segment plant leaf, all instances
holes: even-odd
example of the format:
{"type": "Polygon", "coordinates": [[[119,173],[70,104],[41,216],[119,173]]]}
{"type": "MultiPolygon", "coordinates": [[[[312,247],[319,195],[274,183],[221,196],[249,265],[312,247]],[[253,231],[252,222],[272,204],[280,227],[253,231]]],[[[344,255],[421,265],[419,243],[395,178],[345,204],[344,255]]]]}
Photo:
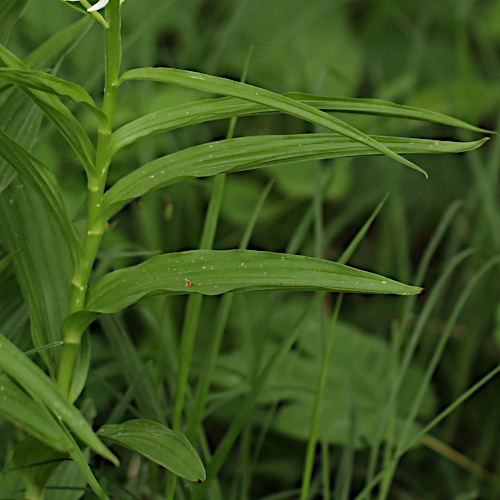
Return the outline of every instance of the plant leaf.
{"type": "MultiPolygon", "coordinates": [[[[189,125],[238,116],[249,116],[277,112],[267,106],[231,97],[227,97],[193,102],[160,110],[137,119],[123,126],[113,133],[111,147],[114,152],[141,139],[167,131],[183,127],[189,125]]],[[[304,103],[317,109],[342,112],[378,115],[426,121],[454,127],[467,129],[475,132],[492,133],[484,129],[479,128],[462,121],[443,114],[414,107],[398,105],[390,102],[372,99],[360,99],[337,97],[320,96],[298,93],[288,93],[284,96],[304,103]]]]}
{"type": "Polygon", "coordinates": [[[29,0],[0,0],[0,12],[2,12],[2,20],[0,24],[0,43],[5,44],[9,37],[11,29],[17,21],[24,13],[28,4],[29,0]]]}
{"type": "MultiPolygon", "coordinates": [[[[31,335],[35,346],[41,347],[62,339],[61,323],[68,310],[71,277],[73,272],[70,255],[59,228],[54,226],[51,214],[47,211],[38,194],[25,183],[23,188],[16,170],[0,157],[0,226],[0,239],[4,249],[14,255],[14,265],[17,281],[28,306],[31,326],[31,335]]],[[[56,122],[62,133],[74,147],[86,168],[93,168],[93,146],[78,122],[65,106],[53,95],[31,91],[22,91],[19,87],[1,88],[0,99],[0,128],[27,150],[31,148],[37,134],[43,114],[33,101],[37,101],[41,107],[45,106],[47,114],[56,122]]],[[[56,70],[63,58],[82,34],[81,30],[72,27],[66,29],[41,46],[26,59],[31,65],[56,70]]],[[[9,320],[2,331],[9,332],[23,349],[29,349],[32,345],[26,345],[27,337],[18,338],[23,332],[9,320]]],[[[0,45],[1,57],[8,66],[27,69],[26,65],[0,45]]],[[[50,371],[54,371],[59,351],[42,351],[41,355],[50,371]]],[[[17,310],[17,316],[26,324],[27,313],[22,304],[17,310]]]]}
{"type": "Polygon", "coordinates": [[[56,468],[61,465],[61,460],[68,457],[68,453],[63,453],[56,451],[33,437],[29,436],[16,446],[13,456],[13,461],[15,466],[20,468],[18,471],[27,485],[27,490],[31,492],[36,491],[38,495],[43,495],[47,482],[56,468]],[[41,462],[50,462],[43,464],[41,462]]]}
{"type": "Polygon", "coordinates": [[[86,91],[79,85],[56,77],[46,73],[27,69],[0,68],[0,80],[8,83],[17,85],[21,87],[69,98],[78,103],[81,104],[94,113],[101,123],[107,123],[107,116],[100,110],[95,105],[94,101],[86,91]]]}
{"type": "MultiPolygon", "coordinates": [[[[25,95],[35,103],[52,122],[75,152],[82,163],[89,177],[93,174],[94,170],[95,151],[91,142],[83,128],[66,106],[55,96],[44,92],[22,88],[25,95]]],[[[14,54],[7,50],[4,46],[0,45],[0,58],[7,67],[22,70],[29,70],[29,68],[17,58],[14,54]]],[[[45,52],[37,51],[40,55],[40,57],[47,58],[45,52]]],[[[36,64],[37,58],[29,58],[32,64],[36,64]]]]}
{"type": "Polygon", "coordinates": [[[425,174],[418,166],[398,155],[385,146],[346,123],[321,111],[303,103],[258,87],[222,78],[190,71],[168,68],[142,68],[128,71],[121,76],[120,82],[131,80],[149,80],[158,82],[175,84],[211,93],[241,98],[252,102],[259,103],[326,128],[366,145],[395,160],[400,162],[425,174]]]}
{"type": "MultiPolygon", "coordinates": [[[[327,327],[330,333],[335,328],[335,344],[328,367],[320,429],[321,438],[336,444],[345,444],[349,442],[349,417],[352,410],[350,402],[355,401],[358,436],[354,447],[361,448],[374,441],[377,429],[376,424],[381,417],[386,403],[387,393],[386,387],[390,384],[390,348],[385,342],[371,334],[359,330],[345,323],[330,321],[327,327]]],[[[297,342],[297,349],[290,351],[271,376],[260,396],[260,403],[286,401],[278,410],[273,419],[272,428],[296,439],[307,441],[310,433],[311,411],[317,389],[318,366],[321,362],[322,339],[318,332],[317,322],[312,318],[305,326],[297,342]]],[[[239,389],[245,391],[252,387],[252,362],[242,346],[220,356],[214,383],[229,394],[239,389]]],[[[294,296],[292,301],[282,304],[269,326],[269,342],[260,349],[263,366],[276,350],[278,339],[284,338],[296,320],[301,306],[299,298],[294,296]]],[[[401,437],[407,414],[413,402],[414,396],[424,375],[420,367],[411,365],[409,375],[405,378],[404,387],[395,418],[395,432],[401,437]]],[[[436,406],[436,398],[432,392],[428,391],[419,412],[421,417],[432,415],[436,406]]],[[[224,408],[219,414],[219,418],[232,420],[239,409],[241,400],[224,408]]],[[[235,321],[234,328],[244,328],[240,319],[235,321]]],[[[254,424],[260,425],[257,417],[254,424]]]]}
{"type": "Polygon", "coordinates": [[[276,290],[281,291],[326,291],[335,292],[412,295],[420,293],[421,288],[411,286],[365,271],[359,270],[337,263],[305,256],[246,250],[196,250],[156,256],[141,264],[109,273],[89,289],[84,310],[71,314],[64,320],[63,328],[82,331],[102,313],[112,313],[120,311],[146,297],[159,294],[175,295],[189,293],[200,293],[206,295],[217,295],[234,291],[276,290]]]}
{"type": "Polygon", "coordinates": [[[117,312],[148,296],[159,294],[171,294],[200,293],[206,295],[216,295],[233,291],[272,290],[288,291],[315,290],[361,293],[412,295],[420,292],[421,288],[410,286],[369,272],[358,270],[337,263],[304,256],[245,250],[196,250],[156,256],[141,264],[109,273],[89,289],[84,310],[68,316],[64,322],[64,327],[82,330],[100,314],[117,312]]]}
{"type": "Polygon", "coordinates": [[[68,213],[61,193],[61,189],[57,180],[53,173],[42,163],[34,157],[19,144],[2,131],[0,129],[0,156],[6,160],[17,170],[24,182],[37,192],[43,202],[58,224],[71,252],[74,264],[77,264],[83,256],[83,247],[75,232],[68,213]]]}
{"type": "Polygon", "coordinates": [[[457,128],[463,128],[474,132],[491,134],[494,132],[480,128],[463,121],[438,112],[421,108],[411,106],[401,105],[386,101],[377,99],[354,98],[331,96],[324,96],[293,92],[284,94],[292,99],[299,100],[311,106],[325,110],[350,113],[375,115],[416,120],[439,124],[457,128]]]}
{"type": "Polygon", "coordinates": [[[0,334],[0,368],[20,385],[33,397],[42,402],[61,420],[69,426],[80,439],[97,453],[106,458],[117,466],[118,460],[99,439],[81,413],[64,398],[53,381],[31,360],[4,336],[0,334]]]}
{"type": "Polygon", "coordinates": [[[46,445],[60,452],[66,452],[71,449],[72,444],[67,438],[60,426],[44,405],[34,400],[23,391],[4,373],[0,373],[0,416],[28,432],[46,445]]]}
{"type": "MultiPolygon", "coordinates": [[[[127,203],[149,191],[191,178],[204,177],[226,172],[234,172],[306,160],[379,154],[376,150],[361,143],[336,134],[302,134],[286,136],[267,136],[245,137],[199,145],[158,159],[136,170],[119,181],[105,193],[101,217],[107,220],[127,203]]],[[[376,136],[377,142],[391,148],[395,151],[406,154],[429,153],[446,153],[467,151],[481,146],[487,139],[466,143],[376,136]]]]}
{"type": "Polygon", "coordinates": [[[118,444],[136,452],[155,462],[179,476],[194,482],[200,482],[206,479],[204,467],[198,455],[193,447],[182,433],[170,429],[154,421],[139,419],[128,421],[118,425],[104,425],[98,432],[98,436],[105,440],[118,444]]]}

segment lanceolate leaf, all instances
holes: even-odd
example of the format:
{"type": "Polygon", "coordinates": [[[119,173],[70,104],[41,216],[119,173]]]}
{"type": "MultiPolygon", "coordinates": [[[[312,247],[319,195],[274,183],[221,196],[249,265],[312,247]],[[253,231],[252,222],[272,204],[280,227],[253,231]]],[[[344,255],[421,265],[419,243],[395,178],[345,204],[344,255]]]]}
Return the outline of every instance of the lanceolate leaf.
{"type": "Polygon", "coordinates": [[[6,134],[0,130],[0,155],[6,160],[17,170],[24,182],[30,185],[37,192],[49,211],[54,217],[56,222],[60,225],[61,231],[67,242],[73,258],[74,264],[78,263],[83,254],[83,248],[75,232],[71,222],[61,193],[61,189],[57,180],[50,170],[27,151],[20,145],[6,134]]]}
{"type": "Polygon", "coordinates": [[[0,11],[2,14],[2,18],[0,24],[0,43],[5,44],[9,36],[12,27],[25,11],[29,0],[0,0],[0,11]]]}
{"type": "Polygon", "coordinates": [[[64,398],[52,380],[31,360],[4,336],[0,334],[0,369],[13,379],[33,397],[40,401],[53,413],[69,427],[82,442],[91,447],[94,451],[117,465],[119,461],[98,438],[82,414],[64,398]]]}
{"type": "Polygon", "coordinates": [[[155,462],[179,476],[194,482],[202,482],[206,477],[204,467],[197,453],[186,437],[181,433],[170,429],[156,422],[152,421],[139,419],[125,422],[119,425],[105,425],[98,431],[98,435],[104,440],[123,446],[136,452],[155,462]]]}
{"type": "Polygon", "coordinates": [[[80,86],[74,83],[64,80],[43,72],[8,68],[0,68],[0,82],[4,82],[21,86],[21,87],[44,92],[60,96],[68,97],[74,101],[81,104],[94,113],[99,120],[105,122],[107,119],[106,115],[96,107],[94,101],[86,91],[80,86]]]}
{"type": "MultiPolygon", "coordinates": [[[[226,97],[193,102],[161,110],[142,117],[121,127],[112,135],[112,148],[115,152],[119,149],[143,138],[188,125],[237,116],[247,116],[277,112],[275,110],[263,105],[231,97],[226,97]]],[[[409,106],[403,106],[380,100],[316,96],[298,93],[289,93],[284,96],[304,103],[317,109],[340,112],[369,114],[419,120],[466,129],[477,132],[489,132],[443,114],[409,106]]]]}
{"type": "Polygon", "coordinates": [[[169,294],[201,293],[207,295],[216,295],[233,291],[268,290],[317,290],[343,292],[410,295],[419,293],[422,289],[411,286],[371,273],[354,269],[334,262],[303,256],[244,250],[196,250],[177,253],[172,253],[154,257],[141,264],[112,272],[105,276],[89,289],[85,308],[86,312],[109,313],[117,312],[133,304],[144,297],[160,293],[169,294]]]}
{"type": "MultiPolygon", "coordinates": [[[[94,171],[94,166],[95,152],[93,146],[84,129],[68,109],[56,96],[44,92],[23,88],[24,93],[35,103],[52,122],[70,145],[78,156],[89,177],[94,171]]],[[[0,44],[0,60],[10,68],[21,70],[28,70],[30,69],[13,54],[0,44]]],[[[39,52],[40,56],[46,59],[47,55],[43,52],[39,52]]],[[[30,62],[36,65],[36,58],[31,58],[30,62]]]]}
{"type": "MultiPolygon", "coordinates": [[[[61,317],[67,315],[69,292],[68,282],[71,278],[71,261],[67,246],[61,235],[60,230],[51,223],[52,216],[48,212],[37,193],[22,181],[15,169],[0,157],[0,177],[2,184],[0,199],[0,240],[2,245],[9,253],[14,254],[14,264],[17,280],[28,303],[32,336],[36,346],[46,345],[61,338],[61,317]]],[[[29,149],[37,133],[42,114],[34,104],[17,88],[11,88],[8,99],[0,109],[0,129],[4,130],[22,146],[29,149]]],[[[50,369],[54,362],[49,352],[43,351],[42,356],[50,369]]]]}
{"type": "Polygon", "coordinates": [[[388,148],[346,123],[306,104],[255,86],[218,77],[194,72],[169,68],[142,68],[129,71],[123,74],[120,81],[135,80],[148,80],[179,85],[211,93],[241,98],[253,102],[258,103],[311,122],[364,144],[395,160],[420,171],[422,170],[411,162],[399,156],[388,148]]]}
{"type": "Polygon", "coordinates": [[[493,133],[490,131],[477,127],[458,119],[433,111],[411,106],[405,106],[386,101],[375,99],[354,98],[321,96],[302,93],[289,93],[285,95],[293,99],[301,101],[311,106],[326,110],[342,112],[386,116],[391,117],[403,118],[428,122],[464,129],[480,133],[493,133]]]}
{"type": "Polygon", "coordinates": [[[215,295],[236,291],[322,291],[355,293],[414,295],[420,293],[421,288],[411,286],[368,272],[359,270],[337,263],[305,256],[246,250],[197,250],[166,254],[154,257],[141,264],[109,273],[89,289],[84,310],[69,315],[64,321],[64,328],[81,332],[102,313],[112,313],[120,311],[144,298],[160,294],[174,295],[192,293],[215,295]]]}
{"type": "MultiPolygon", "coordinates": [[[[18,252],[14,256],[14,265],[17,281],[29,308],[31,331],[35,346],[40,347],[62,339],[61,323],[68,310],[71,277],[73,272],[70,254],[59,228],[53,224],[53,216],[45,207],[36,190],[32,189],[4,159],[0,158],[1,193],[0,198],[0,239],[4,248],[11,253],[18,252]]],[[[45,106],[45,110],[77,152],[87,169],[92,169],[94,153],[92,144],[76,119],[57,97],[46,93],[26,90],[12,86],[0,94],[0,128],[25,149],[29,151],[35,139],[43,113],[33,101],[37,99],[40,107],[45,106]],[[3,100],[5,94],[9,99],[3,100]]],[[[77,28],[69,27],[55,38],[40,47],[26,59],[26,63],[36,68],[53,69],[58,67],[62,58],[82,34],[80,23],[77,28]]],[[[0,46],[1,57],[7,66],[22,69],[28,68],[5,48],[0,46]]],[[[41,354],[48,367],[53,373],[60,350],[43,350],[41,354]]],[[[24,349],[31,347],[25,338],[22,344],[24,349]]],[[[9,335],[17,329],[8,328],[9,335]]],[[[23,308],[18,308],[19,314],[23,314],[23,308]]]]}
{"type": "Polygon", "coordinates": [[[31,398],[4,374],[0,372],[0,416],[16,425],[29,433],[52,448],[62,452],[68,451],[72,448],[72,444],[67,437],[58,423],[45,406],[31,398]]]}
{"type": "MultiPolygon", "coordinates": [[[[107,220],[130,201],[150,191],[190,178],[204,177],[226,172],[240,171],[305,160],[381,154],[369,146],[336,134],[308,134],[306,135],[245,137],[205,144],[180,151],[154,161],[138,169],[116,183],[105,195],[104,199],[102,217],[107,220]]],[[[486,139],[468,143],[386,137],[376,136],[377,142],[399,153],[405,154],[416,153],[446,153],[467,151],[479,147],[486,139]]]]}

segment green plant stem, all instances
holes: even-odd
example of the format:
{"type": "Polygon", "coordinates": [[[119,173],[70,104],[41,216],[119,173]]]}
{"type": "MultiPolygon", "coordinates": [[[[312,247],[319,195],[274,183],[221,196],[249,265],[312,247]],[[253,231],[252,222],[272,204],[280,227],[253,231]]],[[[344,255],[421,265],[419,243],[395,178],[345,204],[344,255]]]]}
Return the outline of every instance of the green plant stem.
{"type": "MultiPolygon", "coordinates": [[[[72,291],[70,301],[70,314],[83,310],[89,280],[106,224],[100,219],[102,203],[111,156],[110,144],[117,93],[121,59],[121,37],[120,0],[110,0],[106,10],[107,22],[109,27],[106,31],[106,42],[105,85],[103,104],[103,110],[108,119],[106,123],[101,123],[99,129],[95,168],[88,180],[88,217],[86,238],[84,246],[85,256],[76,267],[72,283],[72,291]]],[[[76,358],[84,331],[74,330],[64,330],[64,342],[57,380],[58,386],[64,394],[68,394],[76,358]]]]}

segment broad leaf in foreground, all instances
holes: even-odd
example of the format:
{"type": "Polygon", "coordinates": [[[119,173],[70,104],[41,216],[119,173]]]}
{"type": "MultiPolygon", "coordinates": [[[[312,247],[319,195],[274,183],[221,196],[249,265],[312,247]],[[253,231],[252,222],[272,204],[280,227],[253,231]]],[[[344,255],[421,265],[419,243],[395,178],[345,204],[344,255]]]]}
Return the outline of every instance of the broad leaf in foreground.
{"type": "Polygon", "coordinates": [[[171,295],[198,293],[205,295],[216,295],[236,291],[322,291],[352,293],[412,295],[420,293],[421,288],[407,285],[388,278],[333,262],[305,256],[246,250],[196,250],[166,254],[154,257],[141,264],[109,273],[89,289],[84,310],[69,315],[64,321],[64,329],[81,332],[102,313],[116,313],[144,298],[160,294],[171,295]]]}
{"type": "Polygon", "coordinates": [[[194,482],[202,482],[205,478],[205,470],[197,453],[184,434],[170,429],[154,421],[139,419],[125,422],[118,425],[105,425],[98,432],[98,436],[105,440],[125,447],[134,451],[155,462],[179,476],[194,482]]]}
{"type": "Polygon", "coordinates": [[[359,270],[337,263],[305,256],[246,250],[196,250],[184,252],[167,254],[154,257],[139,265],[118,270],[105,276],[89,289],[85,310],[107,313],[117,312],[145,297],[156,293],[173,294],[198,293],[206,295],[215,295],[235,291],[273,290],[284,291],[319,291],[411,295],[419,293],[422,288],[410,286],[369,272],[359,270]]]}

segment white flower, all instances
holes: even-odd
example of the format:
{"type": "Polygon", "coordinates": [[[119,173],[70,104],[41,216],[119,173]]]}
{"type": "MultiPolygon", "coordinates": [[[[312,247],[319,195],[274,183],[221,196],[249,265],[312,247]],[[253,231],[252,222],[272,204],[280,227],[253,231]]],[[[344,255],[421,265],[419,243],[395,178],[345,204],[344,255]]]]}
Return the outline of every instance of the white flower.
{"type": "MultiPolygon", "coordinates": [[[[89,12],[96,11],[101,9],[105,7],[108,4],[109,0],[99,0],[98,2],[91,7],[86,10],[89,12]]],[[[78,0],[64,0],[67,1],[80,1],[78,0]]]]}

